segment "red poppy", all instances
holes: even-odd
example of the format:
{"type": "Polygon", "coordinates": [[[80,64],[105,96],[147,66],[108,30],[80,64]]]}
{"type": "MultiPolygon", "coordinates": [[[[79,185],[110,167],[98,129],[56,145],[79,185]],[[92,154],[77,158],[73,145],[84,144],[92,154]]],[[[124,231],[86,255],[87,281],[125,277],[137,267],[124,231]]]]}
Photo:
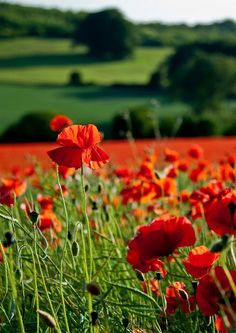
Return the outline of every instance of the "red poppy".
{"type": "Polygon", "coordinates": [[[129,243],[128,248],[127,261],[132,265],[134,269],[138,269],[143,272],[151,270],[149,266],[151,261],[152,262],[160,257],[168,256],[174,252],[177,248],[181,247],[190,246],[194,244],[196,240],[194,230],[189,220],[185,217],[171,217],[165,220],[163,219],[155,219],[151,224],[140,226],[134,238],[129,243]]]}
{"type": "Polygon", "coordinates": [[[43,196],[42,194],[38,194],[37,196],[37,200],[43,210],[52,210],[53,206],[53,201],[51,197],[47,196],[43,196]]]}
{"type": "Polygon", "coordinates": [[[183,282],[174,282],[174,283],[168,286],[166,290],[166,298],[167,306],[166,311],[167,315],[169,315],[174,314],[177,309],[181,308],[184,313],[189,313],[195,310],[195,298],[193,295],[189,295],[185,285],[183,282]]]}
{"type": "Polygon", "coordinates": [[[188,256],[184,261],[183,259],[183,263],[188,273],[192,275],[193,277],[198,279],[203,277],[203,276],[207,275],[213,265],[219,257],[219,254],[210,252],[206,246],[202,245],[195,248],[190,251],[188,256]]]}
{"type": "Polygon", "coordinates": [[[167,148],[165,148],[164,153],[165,157],[165,161],[170,162],[174,162],[178,160],[179,158],[179,153],[174,150],[167,148]]]}
{"type": "Polygon", "coordinates": [[[204,153],[203,148],[200,146],[196,144],[194,145],[190,148],[188,152],[189,156],[195,159],[198,159],[203,157],[204,153]]]}
{"type": "Polygon", "coordinates": [[[3,178],[1,179],[2,185],[0,188],[0,203],[3,204],[10,206],[10,205],[14,204],[14,196],[18,197],[22,195],[26,190],[26,188],[27,186],[25,181],[22,181],[16,178],[3,178]]]}
{"type": "Polygon", "coordinates": [[[57,232],[61,232],[62,228],[61,229],[61,224],[54,212],[51,210],[44,210],[39,216],[39,229],[44,232],[47,231],[49,231],[51,229],[57,232]]]}
{"type": "Polygon", "coordinates": [[[229,193],[222,197],[215,199],[208,207],[205,212],[206,221],[210,229],[219,235],[229,234],[236,235],[236,196],[233,192],[229,192],[229,193]]]}
{"type": "Polygon", "coordinates": [[[50,129],[53,131],[58,132],[62,131],[65,127],[72,125],[73,123],[71,119],[64,115],[57,115],[53,117],[50,122],[50,129]]]}
{"type": "Polygon", "coordinates": [[[83,162],[85,164],[90,168],[95,169],[107,163],[109,159],[108,155],[101,149],[97,145],[101,140],[101,135],[98,130],[96,126],[88,124],[90,125],[73,125],[66,128],[58,135],[57,141],[62,147],[54,149],[48,152],[48,154],[52,160],[58,164],[67,167],[81,168],[83,162]]]}
{"type": "MultiPolygon", "coordinates": [[[[231,323],[234,318],[231,317],[232,311],[229,313],[228,302],[232,310],[234,314],[236,314],[236,299],[227,275],[222,267],[217,266],[216,268],[211,270],[209,274],[201,279],[196,291],[196,300],[199,307],[202,312],[207,316],[211,316],[217,314],[220,310],[224,311],[226,315],[229,315],[230,321],[231,323]],[[226,298],[228,301],[226,303],[226,298]]],[[[229,273],[234,284],[236,283],[236,271],[229,270],[229,273]]]]}

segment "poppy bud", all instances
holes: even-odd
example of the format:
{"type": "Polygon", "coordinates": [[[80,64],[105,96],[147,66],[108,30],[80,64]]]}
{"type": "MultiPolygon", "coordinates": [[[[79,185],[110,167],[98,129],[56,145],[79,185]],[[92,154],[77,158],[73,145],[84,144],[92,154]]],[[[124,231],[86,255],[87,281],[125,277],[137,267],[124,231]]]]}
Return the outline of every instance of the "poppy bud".
{"type": "Polygon", "coordinates": [[[135,269],[135,272],[137,277],[140,281],[144,281],[144,277],[142,273],[142,272],[137,269],[135,269]]]}
{"type": "Polygon", "coordinates": [[[96,201],[92,201],[92,210],[98,210],[98,206],[96,201]]]}
{"type": "Polygon", "coordinates": [[[3,246],[6,247],[13,245],[15,243],[15,239],[13,238],[13,234],[9,231],[5,233],[5,240],[3,242],[3,246]]]}
{"type": "Polygon", "coordinates": [[[72,246],[72,252],[73,256],[77,256],[79,252],[79,246],[77,242],[75,241],[73,241],[72,246]]]}
{"type": "Polygon", "coordinates": [[[87,192],[91,189],[90,188],[89,184],[86,184],[84,187],[84,191],[87,192]]]}
{"type": "Polygon", "coordinates": [[[209,251],[214,253],[216,252],[220,252],[226,248],[228,244],[228,236],[226,235],[224,235],[221,237],[222,238],[217,240],[210,246],[209,251]]]}
{"type": "Polygon", "coordinates": [[[125,327],[126,329],[129,324],[129,319],[127,318],[123,318],[122,321],[124,327],[125,327]]]}
{"type": "Polygon", "coordinates": [[[186,291],[182,289],[179,289],[179,293],[182,299],[184,300],[188,300],[189,297],[186,291]]]}
{"type": "Polygon", "coordinates": [[[159,272],[156,272],[156,280],[158,280],[158,281],[162,279],[162,277],[161,272],[157,271],[159,272]]]}
{"type": "Polygon", "coordinates": [[[87,284],[86,288],[89,293],[94,296],[96,296],[100,295],[100,289],[96,283],[92,282],[91,282],[87,284]]]}
{"type": "Polygon", "coordinates": [[[29,214],[29,218],[34,225],[36,222],[37,222],[39,214],[35,211],[31,211],[29,214]]]}
{"type": "Polygon", "coordinates": [[[47,326],[51,328],[55,328],[56,327],[56,323],[54,318],[47,312],[40,310],[37,311],[47,326]]]}
{"type": "Polygon", "coordinates": [[[72,235],[71,231],[68,231],[67,237],[69,241],[72,241],[72,235]]]}
{"type": "Polygon", "coordinates": [[[93,311],[92,310],[91,315],[92,326],[95,326],[97,323],[98,316],[98,312],[97,311],[93,311]]]}
{"type": "Polygon", "coordinates": [[[15,272],[15,277],[19,280],[21,281],[22,275],[22,273],[20,269],[18,267],[15,272]]]}
{"type": "Polygon", "coordinates": [[[103,184],[101,183],[99,183],[97,189],[98,193],[102,193],[103,189],[103,184]]]}

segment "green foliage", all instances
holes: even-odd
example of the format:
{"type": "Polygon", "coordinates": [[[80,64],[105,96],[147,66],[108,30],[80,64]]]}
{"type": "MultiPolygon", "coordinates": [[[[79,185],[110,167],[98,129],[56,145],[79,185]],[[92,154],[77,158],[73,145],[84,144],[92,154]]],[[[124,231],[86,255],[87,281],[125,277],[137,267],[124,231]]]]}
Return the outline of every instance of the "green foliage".
{"type": "Polygon", "coordinates": [[[55,140],[56,134],[50,129],[49,125],[50,121],[56,113],[51,111],[37,111],[39,112],[34,112],[24,115],[19,121],[12,125],[4,132],[0,138],[1,142],[44,142],[51,141],[55,140]]]}
{"type": "Polygon", "coordinates": [[[169,67],[170,90],[177,96],[186,102],[191,104],[195,112],[202,112],[209,109],[213,110],[219,108],[220,104],[231,91],[232,87],[236,85],[236,61],[230,58],[220,55],[213,54],[211,55],[201,52],[197,52],[189,57],[188,56],[185,62],[177,67],[175,71],[171,70],[172,66],[169,67]]]}
{"type": "Polygon", "coordinates": [[[1,3],[0,6],[0,38],[26,36],[56,37],[72,37],[76,26],[81,19],[84,15],[84,13],[63,12],[57,9],[47,9],[23,6],[4,3],[1,3]]]}
{"type": "Polygon", "coordinates": [[[113,120],[112,133],[114,138],[118,139],[121,138],[128,138],[132,136],[134,138],[153,138],[155,135],[155,127],[156,125],[155,116],[152,110],[146,106],[136,106],[138,107],[131,108],[116,115],[113,120]]]}
{"type": "Polygon", "coordinates": [[[105,59],[122,59],[132,54],[135,44],[135,34],[133,25],[125,19],[119,11],[115,9],[108,9],[99,12],[88,14],[80,24],[75,38],[76,42],[84,44],[88,46],[90,54],[93,56],[105,59]]]}
{"type": "Polygon", "coordinates": [[[81,73],[76,71],[74,71],[70,74],[69,81],[69,85],[74,86],[82,86],[84,83],[81,73]]]}

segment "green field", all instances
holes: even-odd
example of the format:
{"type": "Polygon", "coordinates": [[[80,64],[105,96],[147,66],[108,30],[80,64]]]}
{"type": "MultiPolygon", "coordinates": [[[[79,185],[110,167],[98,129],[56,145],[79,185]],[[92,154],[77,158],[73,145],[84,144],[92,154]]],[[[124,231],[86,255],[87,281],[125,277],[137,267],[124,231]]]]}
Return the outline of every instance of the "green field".
{"type": "Polygon", "coordinates": [[[169,48],[138,48],[135,52],[132,58],[120,61],[101,61],[88,57],[84,47],[73,47],[71,40],[57,39],[47,39],[25,38],[24,39],[6,40],[0,41],[0,82],[8,83],[29,84],[67,84],[70,73],[75,70],[79,71],[86,82],[91,81],[97,84],[108,84],[116,82],[129,83],[146,83],[154,69],[173,51],[169,48]]]}
{"type": "Polygon", "coordinates": [[[181,114],[188,108],[180,103],[171,103],[163,97],[159,97],[153,92],[145,90],[119,88],[99,87],[98,86],[92,87],[75,88],[69,87],[33,87],[1,84],[0,87],[0,133],[8,126],[12,123],[16,122],[23,114],[33,110],[43,110],[41,111],[52,110],[69,115],[74,121],[84,123],[89,122],[96,123],[104,132],[109,133],[109,123],[116,113],[130,106],[150,103],[154,98],[161,102],[160,107],[156,109],[156,112],[164,114],[168,113],[175,115],[181,114]]]}
{"type": "MultiPolygon", "coordinates": [[[[132,58],[126,60],[105,62],[91,58],[87,55],[84,47],[73,47],[71,41],[64,39],[51,39],[19,38],[21,39],[0,40],[0,134],[11,124],[17,121],[22,115],[32,111],[45,111],[50,110],[69,115],[74,121],[83,123],[90,122],[98,124],[105,132],[109,133],[110,122],[115,113],[128,107],[146,103],[155,98],[159,99],[155,92],[151,92],[145,89],[127,88],[111,88],[107,86],[112,83],[145,84],[156,67],[173,51],[169,48],[140,48],[136,50],[132,58]],[[74,70],[80,71],[85,82],[93,82],[97,85],[77,88],[67,86],[69,75],[74,70]]],[[[174,114],[182,113],[185,106],[179,103],[171,104],[162,97],[161,109],[156,112],[170,112],[174,114]]]]}
{"type": "MultiPolygon", "coordinates": [[[[22,38],[20,39],[0,40],[0,135],[10,125],[18,121],[23,115],[33,111],[40,111],[44,112],[49,110],[66,114],[79,123],[95,123],[105,133],[105,137],[109,137],[111,126],[111,121],[116,113],[129,107],[151,103],[154,99],[159,102],[158,107],[154,108],[155,113],[162,116],[168,115],[175,116],[183,115],[189,107],[182,103],[177,102],[148,89],[135,87],[110,87],[109,85],[114,83],[137,84],[145,84],[148,80],[150,75],[165,58],[173,51],[169,48],[138,48],[132,58],[121,61],[111,61],[107,62],[95,60],[86,54],[86,49],[82,47],[73,47],[71,41],[64,39],[52,39],[22,38]],[[97,85],[79,87],[69,87],[67,84],[70,73],[75,70],[81,72],[85,82],[92,82],[97,85]]],[[[235,102],[226,105],[225,110],[235,108],[235,102]]]]}

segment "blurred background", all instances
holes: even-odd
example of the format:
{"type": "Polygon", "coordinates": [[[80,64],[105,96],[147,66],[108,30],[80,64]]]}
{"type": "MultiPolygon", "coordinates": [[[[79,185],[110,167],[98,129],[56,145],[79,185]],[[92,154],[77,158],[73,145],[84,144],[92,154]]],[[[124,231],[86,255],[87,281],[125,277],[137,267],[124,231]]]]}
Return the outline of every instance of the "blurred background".
{"type": "Polygon", "coordinates": [[[216,1],[210,0],[189,1],[181,0],[174,4],[171,0],[162,1],[148,0],[138,5],[136,0],[84,0],[18,1],[0,1],[0,142],[41,142],[54,140],[55,134],[51,132],[48,125],[54,114],[65,114],[78,124],[92,123],[97,125],[107,139],[169,137],[212,136],[230,136],[236,134],[236,6],[235,0],[216,1]]]}

